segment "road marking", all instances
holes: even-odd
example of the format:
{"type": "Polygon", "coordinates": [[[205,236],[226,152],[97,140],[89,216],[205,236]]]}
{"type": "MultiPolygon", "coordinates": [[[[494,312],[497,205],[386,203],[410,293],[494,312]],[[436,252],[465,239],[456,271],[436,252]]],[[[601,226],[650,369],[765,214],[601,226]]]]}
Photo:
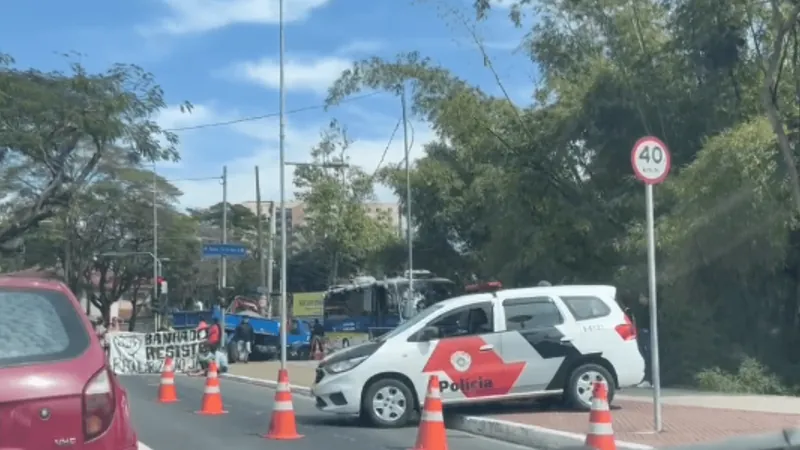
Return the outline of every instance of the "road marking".
{"type": "Polygon", "coordinates": [[[138,450],[154,450],[140,441],[138,443],[138,450]]]}

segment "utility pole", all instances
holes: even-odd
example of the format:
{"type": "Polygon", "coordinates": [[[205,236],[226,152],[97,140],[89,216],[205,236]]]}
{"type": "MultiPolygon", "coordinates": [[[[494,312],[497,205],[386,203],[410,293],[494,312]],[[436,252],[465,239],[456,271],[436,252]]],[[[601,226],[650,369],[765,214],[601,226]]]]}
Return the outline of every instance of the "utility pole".
{"type": "MultiPolygon", "coordinates": [[[[260,185],[259,168],[257,165],[255,169],[256,207],[257,211],[256,213],[258,218],[257,227],[258,252],[260,271],[260,295],[261,299],[265,298],[265,293],[263,292],[267,289],[266,282],[266,272],[263,235],[263,223],[262,206],[260,185]]],[[[266,312],[268,304],[265,304],[262,313],[266,312]]]]}
{"type": "Polygon", "coordinates": [[[285,59],[284,0],[279,0],[279,146],[280,174],[279,178],[280,188],[281,238],[281,261],[280,284],[280,327],[281,369],[286,370],[287,352],[287,256],[286,210],[285,197],[285,90],[285,59]]]}
{"type": "Polygon", "coordinates": [[[273,313],[272,304],[272,294],[274,291],[274,283],[273,279],[274,269],[274,248],[276,229],[276,210],[274,201],[270,201],[269,228],[268,234],[269,238],[268,243],[268,267],[267,277],[268,299],[268,303],[267,314],[269,318],[272,318],[273,313]]]}
{"type": "Polygon", "coordinates": [[[404,139],[405,160],[406,182],[406,217],[408,257],[407,266],[408,266],[409,300],[413,298],[413,234],[411,223],[411,209],[412,205],[411,190],[410,155],[410,151],[408,134],[406,98],[405,83],[402,88],[401,97],[402,115],[404,139]]]}
{"type": "MultiPolygon", "coordinates": [[[[222,300],[226,297],[227,277],[227,263],[226,258],[223,254],[221,257],[221,288],[220,311],[221,316],[220,318],[221,344],[226,346],[225,335],[225,307],[222,300]]],[[[222,215],[222,243],[227,244],[227,229],[228,221],[227,214],[228,210],[227,203],[227,166],[223,166],[222,183],[223,190],[222,215]]]]}
{"type": "MultiPolygon", "coordinates": [[[[153,256],[154,261],[153,274],[153,291],[151,301],[151,309],[153,304],[158,302],[158,238],[157,234],[158,230],[157,205],[157,180],[156,163],[154,158],[153,163],[153,177],[152,181],[153,195],[153,256]]],[[[158,332],[160,325],[160,318],[158,312],[154,312],[154,331],[158,332]]]]}

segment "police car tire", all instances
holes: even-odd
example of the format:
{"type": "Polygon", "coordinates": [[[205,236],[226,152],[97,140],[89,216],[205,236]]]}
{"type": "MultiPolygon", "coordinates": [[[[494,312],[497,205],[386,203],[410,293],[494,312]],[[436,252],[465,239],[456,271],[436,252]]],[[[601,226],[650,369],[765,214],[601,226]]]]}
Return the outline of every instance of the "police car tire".
{"type": "Polygon", "coordinates": [[[598,364],[588,363],[576,367],[572,372],[565,388],[564,400],[567,405],[577,410],[587,411],[591,409],[591,404],[584,403],[578,396],[576,386],[579,378],[587,372],[591,371],[599,373],[607,381],[608,395],[608,402],[611,403],[615,392],[615,388],[613,378],[607,369],[598,364]]]}
{"type": "Polygon", "coordinates": [[[414,395],[409,387],[402,381],[395,378],[382,378],[374,381],[365,389],[362,400],[360,416],[362,420],[373,426],[381,428],[399,428],[405,426],[410,420],[416,408],[414,395]],[[392,422],[388,422],[376,416],[372,407],[372,400],[378,391],[387,386],[391,386],[401,391],[405,397],[407,405],[404,414],[396,420],[392,422]]]}

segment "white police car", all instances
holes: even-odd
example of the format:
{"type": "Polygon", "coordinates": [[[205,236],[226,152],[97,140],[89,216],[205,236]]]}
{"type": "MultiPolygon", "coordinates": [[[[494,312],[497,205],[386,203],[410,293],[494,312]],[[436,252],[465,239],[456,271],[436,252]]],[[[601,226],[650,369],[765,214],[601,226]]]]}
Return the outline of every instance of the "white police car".
{"type": "Polygon", "coordinates": [[[578,409],[590,408],[592,384],[597,381],[607,381],[610,400],[616,388],[635,386],[644,378],[645,365],[637,344],[635,327],[615,301],[616,290],[613,286],[586,285],[582,286],[543,286],[464,295],[432,305],[395,329],[375,340],[332,354],[320,362],[312,391],[320,410],[343,414],[360,414],[378,427],[402,427],[423,402],[429,375],[438,374],[444,404],[470,403],[534,397],[559,396],[578,409]]]}

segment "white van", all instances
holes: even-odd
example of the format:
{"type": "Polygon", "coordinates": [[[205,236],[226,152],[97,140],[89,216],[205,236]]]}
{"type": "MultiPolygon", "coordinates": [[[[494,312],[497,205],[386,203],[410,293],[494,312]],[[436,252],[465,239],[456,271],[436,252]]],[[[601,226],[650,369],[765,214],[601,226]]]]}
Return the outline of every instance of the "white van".
{"type": "Polygon", "coordinates": [[[609,387],[609,401],[617,388],[635,386],[644,379],[645,365],[637,344],[635,327],[615,301],[616,290],[613,286],[587,285],[582,286],[543,286],[465,295],[434,304],[397,328],[375,340],[332,354],[320,362],[312,390],[319,410],[342,414],[358,414],[379,427],[400,427],[407,423],[423,401],[429,377],[434,374],[439,377],[443,403],[460,404],[535,397],[560,396],[577,409],[590,408],[593,382],[604,381],[609,387]]]}

